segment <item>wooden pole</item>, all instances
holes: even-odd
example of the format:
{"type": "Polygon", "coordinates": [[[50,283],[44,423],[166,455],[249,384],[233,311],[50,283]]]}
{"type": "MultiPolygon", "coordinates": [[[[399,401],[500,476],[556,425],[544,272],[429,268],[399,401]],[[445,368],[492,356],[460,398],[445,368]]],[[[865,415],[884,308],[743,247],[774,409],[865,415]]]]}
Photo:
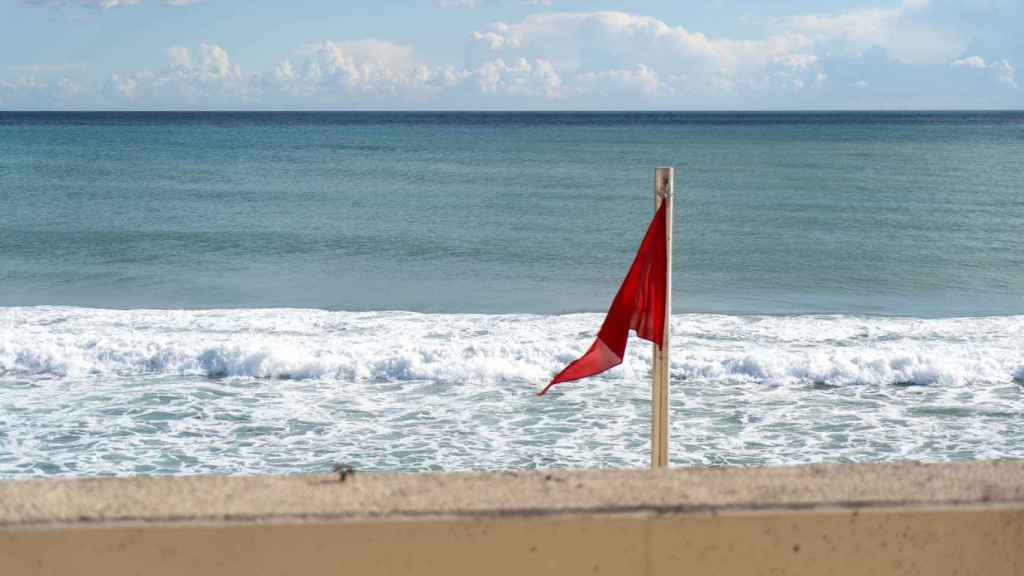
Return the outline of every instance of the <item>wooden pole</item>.
{"type": "Polygon", "coordinates": [[[672,259],[672,238],[674,171],[672,167],[658,167],[655,174],[655,210],[659,209],[663,203],[667,202],[666,211],[667,272],[666,281],[666,302],[664,340],[661,349],[654,343],[653,352],[652,420],[651,435],[651,469],[665,468],[669,465],[668,450],[669,406],[669,367],[671,303],[672,259]]]}

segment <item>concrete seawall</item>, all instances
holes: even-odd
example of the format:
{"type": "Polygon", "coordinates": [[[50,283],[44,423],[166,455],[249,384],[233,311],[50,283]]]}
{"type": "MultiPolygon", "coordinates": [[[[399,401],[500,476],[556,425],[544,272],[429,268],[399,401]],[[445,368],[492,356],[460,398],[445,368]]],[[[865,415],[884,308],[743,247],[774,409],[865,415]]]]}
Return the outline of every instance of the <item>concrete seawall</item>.
{"type": "Polygon", "coordinates": [[[454,574],[949,574],[1024,575],[1024,461],[955,464],[825,465],[756,469],[685,469],[666,471],[579,471],[476,474],[356,474],[342,482],[336,477],[203,477],[131,479],[48,480],[0,483],[0,575],[43,574],[454,574]]]}

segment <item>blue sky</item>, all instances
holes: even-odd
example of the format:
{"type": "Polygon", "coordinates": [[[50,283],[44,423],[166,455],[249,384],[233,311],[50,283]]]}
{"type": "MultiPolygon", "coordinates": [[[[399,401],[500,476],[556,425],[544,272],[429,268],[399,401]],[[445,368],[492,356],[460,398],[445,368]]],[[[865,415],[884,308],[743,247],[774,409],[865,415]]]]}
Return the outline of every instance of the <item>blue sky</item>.
{"type": "Polygon", "coordinates": [[[662,0],[379,0],[372,2],[312,0],[238,2],[230,0],[4,0],[0,8],[0,109],[596,109],[927,109],[1024,108],[1024,0],[920,0],[812,2],[804,0],[690,2],[662,0]]]}

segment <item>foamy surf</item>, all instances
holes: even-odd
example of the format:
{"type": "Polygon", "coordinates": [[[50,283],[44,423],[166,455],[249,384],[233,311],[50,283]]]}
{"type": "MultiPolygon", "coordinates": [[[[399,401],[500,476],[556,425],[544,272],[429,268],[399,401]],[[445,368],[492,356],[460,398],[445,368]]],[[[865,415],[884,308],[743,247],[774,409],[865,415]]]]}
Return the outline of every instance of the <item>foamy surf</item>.
{"type": "MultiPolygon", "coordinates": [[[[517,315],[423,314],[400,312],[337,312],[285,309],[185,311],[137,310],[104,310],[58,307],[0,308],[0,375],[60,377],[166,375],[300,380],[325,379],[352,382],[373,381],[502,382],[539,385],[588,346],[601,320],[597,314],[551,316],[517,315]]],[[[1024,316],[936,319],[847,316],[729,316],[693,314],[673,317],[672,375],[675,380],[750,381],[772,384],[877,384],[956,385],[1018,381],[1024,373],[1024,316]]],[[[600,377],[607,380],[631,380],[643,374],[649,362],[649,344],[635,340],[624,365],[600,377]]]]}
{"type": "MultiPolygon", "coordinates": [[[[58,475],[323,472],[339,460],[360,469],[393,470],[645,466],[647,461],[650,343],[633,339],[624,364],[595,378],[559,385],[545,399],[533,396],[551,376],[589,345],[603,316],[597,314],[550,316],[339,312],[287,309],[219,310],[105,310],[62,307],[0,308],[0,478],[58,475]]],[[[693,314],[673,317],[671,433],[673,465],[754,465],[838,461],[938,460],[1024,457],[1024,316],[936,319],[847,316],[732,316],[693,314]]]]}

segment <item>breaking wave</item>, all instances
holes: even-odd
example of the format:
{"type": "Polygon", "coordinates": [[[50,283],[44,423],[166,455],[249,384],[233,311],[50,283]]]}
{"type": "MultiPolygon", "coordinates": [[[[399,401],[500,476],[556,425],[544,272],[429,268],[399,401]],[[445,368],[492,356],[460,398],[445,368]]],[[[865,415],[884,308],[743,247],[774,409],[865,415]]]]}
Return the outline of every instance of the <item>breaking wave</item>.
{"type": "MultiPolygon", "coordinates": [[[[337,312],[289,309],[178,311],[148,310],[105,310],[61,307],[0,308],[0,375],[34,377],[128,376],[158,374],[277,379],[328,379],[349,382],[375,381],[506,382],[540,385],[589,345],[601,320],[600,314],[580,314],[555,316],[519,315],[422,314],[403,312],[337,312]]],[[[940,319],[845,316],[731,316],[692,314],[673,316],[672,369],[673,380],[733,381],[793,384],[851,385],[855,384],[956,385],[1024,380],[1024,316],[940,319]]],[[[633,339],[624,365],[600,376],[607,380],[631,380],[646,377],[650,344],[633,339]]]]}

